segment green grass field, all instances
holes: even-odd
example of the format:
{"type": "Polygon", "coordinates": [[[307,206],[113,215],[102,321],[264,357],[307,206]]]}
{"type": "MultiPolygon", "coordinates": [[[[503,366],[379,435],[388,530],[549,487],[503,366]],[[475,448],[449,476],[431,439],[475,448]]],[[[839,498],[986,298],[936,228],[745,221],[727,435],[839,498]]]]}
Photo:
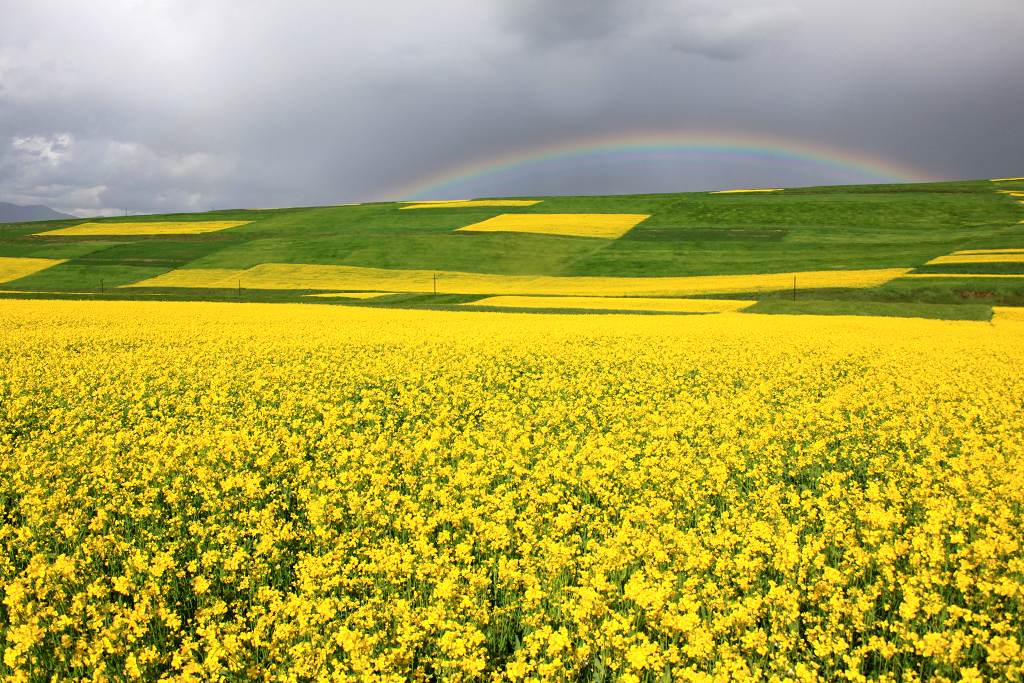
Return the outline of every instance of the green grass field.
{"type": "MultiPolygon", "coordinates": [[[[384,269],[538,276],[647,277],[739,275],[901,268],[915,275],[942,275],[938,277],[899,277],[877,287],[804,288],[797,276],[796,291],[721,292],[722,297],[759,299],[749,313],[828,313],[985,319],[992,305],[1024,305],[1024,263],[928,264],[931,259],[965,249],[1024,249],[1024,203],[998,190],[1024,190],[1024,182],[996,183],[985,180],[910,185],[878,185],[804,188],[764,194],[720,194],[696,193],[589,197],[546,197],[534,206],[402,209],[399,203],[263,210],[239,210],[99,220],[106,225],[122,222],[238,220],[250,223],[223,231],[192,235],[104,236],[39,234],[87,221],[59,221],[0,225],[0,258],[53,258],[64,262],[17,279],[0,278],[1,296],[137,298],[316,302],[337,305],[457,308],[484,295],[400,290],[374,300],[312,299],[304,295],[332,289],[303,286],[266,289],[221,283],[216,287],[125,287],[178,269],[222,269],[239,272],[263,264],[337,265],[384,269]],[[460,228],[504,213],[559,214],[650,214],[648,218],[616,240],[540,234],[456,232],[460,228]]],[[[712,290],[698,296],[719,296],[712,290]]]]}

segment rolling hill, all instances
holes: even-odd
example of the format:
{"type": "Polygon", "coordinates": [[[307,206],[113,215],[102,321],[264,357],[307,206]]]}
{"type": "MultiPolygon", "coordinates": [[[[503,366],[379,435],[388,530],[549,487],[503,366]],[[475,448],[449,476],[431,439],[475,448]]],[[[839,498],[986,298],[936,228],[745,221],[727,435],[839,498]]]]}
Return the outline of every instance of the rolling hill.
{"type": "Polygon", "coordinates": [[[60,219],[73,218],[72,216],[62,213],[41,205],[32,205],[26,206],[4,202],[0,202],[0,223],[24,222],[31,221],[56,220],[60,219]]]}
{"type": "Polygon", "coordinates": [[[874,185],[623,196],[571,196],[239,210],[96,220],[77,219],[0,226],[0,285],[6,297],[33,296],[201,300],[300,301],[346,305],[535,310],[620,310],[636,308],[649,312],[690,312],[677,299],[715,299],[746,302],[722,307],[767,313],[857,313],[979,319],[990,317],[992,305],[1024,305],[1024,179],[1004,179],[905,185],[874,185]],[[577,297],[602,297],[601,306],[577,297]]]}

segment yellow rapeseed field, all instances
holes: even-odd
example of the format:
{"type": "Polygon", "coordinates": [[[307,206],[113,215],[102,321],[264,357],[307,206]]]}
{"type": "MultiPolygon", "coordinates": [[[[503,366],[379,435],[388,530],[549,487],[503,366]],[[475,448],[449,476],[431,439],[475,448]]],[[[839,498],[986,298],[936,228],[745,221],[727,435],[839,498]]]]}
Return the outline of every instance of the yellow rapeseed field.
{"type": "Polygon", "coordinates": [[[1024,254],[1024,247],[1017,247],[1015,248],[983,249],[961,250],[953,253],[957,255],[972,254],[1000,254],[1004,253],[1017,254],[1024,254]]]}
{"type": "Polygon", "coordinates": [[[579,316],[383,310],[306,305],[127,302],[5,301],[0,303],[0,568],[4,678],[11,681],[606,681],[1019,680],[1024,672],[1024,550],[1021,531],[1024,485],[1024,324],[804,316],[579,316]]]}
{"type": "Polygon", "coordinates": [[[1024,278],[1024,274],[983,273],[979,274],[955,273],[908,273],[902,277],[913,278],[990,278],[1003,279],[1024,278]]]}
{"type": "Polygon", "coordinates": [[[323,298],[342,298],[365,299],[375,298],[392,294],[389,292],[334,292],[330,293],[307,294],[308,297],[323,298]]]}
{"type": "Polygon", "coordinates": [[[241,277],[247,271],[239,269],[223,269],[186,268],[174,270],[127,286],[132,287],[146,287],[150,286],[172,288],[226,288],[239,286],[241,277]]]}
{"type": "Polygon", "coordinates": [[[973,253],[968,254],[960,252],[954,254],[939,256],[927,262],[928,265],[937,264],[958,264],[981,263],[1024,263],[1024,253],[1014,253],[1007,251],[999,251],[1001,252],[973,253]]]}
{"type": "Polygon", "coordinates": [[[129,222],[107,223],[88,222],[69,227],[47,231],[39,234],[44,235],[83,236],[163,235],[177,235],[200,234],[228,229],[245,225],[252,221],[152,221],[150,222],[129,222]]]}
{"type": "Polygon", "coordinates": [[[523,207],[537,205],[543,200],[434,200],[432,201],[424,201],[413,203],[400,207],[402,210],[409,209],[440,208],[492,207],[523,207]]]}
{"type": "Polygon", "coordinates": [[[459,231],[480,232],[513,232],[611,239],[619,238],[641,222],[650,216],[646,214],[504,214],[460,228],[459,231]]]}
{"type": "Polygon", "coordinates": [[[1004,178],[992,179],[991,182],[1007,182],[1024,181],[1024,177],[1015,177],[1013,178],[1004,178]]]}
{"type": "Polygon", "coordinates": [[[782,191],[782,188],[760,188],[756,189],[738,189],[713,191],[708,194],[723,194],[746,193],[769,193],[782,191]]]}
{"type": "Polygon", "coordinates": [[[32,274],[64,262],[66,260],[58,259],[15,257],[0,257],[0,283],[10,282],[32,274]]]}
{"type": "Polygon", "coordinates": [[[514,308],[563,309],[586,309],[599,310],[709,313],[734,312],[753,305],[757,301],[747,300],[656,298],[622,297],[541,297],[519,296],[495,296],[465,304],[467,306],[482,306],[514,308]]]}
{"type": "Polygon", "coordinates": [[[1024,323],[1024,307],[1005,307],[995,306],[993,309],[993,320],[997,322],[1008,321],[1015,321],[1024,323]]]}
{"type": "Polygon", "coordinates": [[[253,289],[290,289],[404,292],[426,293],[434,291],[435,284],[438,293],[510,295],[617,296],[681,296],[703,294],[778,291],[793,288],[794,278],[801,289],[833,287],[857,288],[878,286],[907,273],[909,269],[847,270],[741,275],[628,278],[624,277],[499,275],[450,271],[383,269],[351,266],[270,263],[243,270],[219,269],[179,269],[129,285],[135,287],[232,288],[238,286],[253,289]]]}

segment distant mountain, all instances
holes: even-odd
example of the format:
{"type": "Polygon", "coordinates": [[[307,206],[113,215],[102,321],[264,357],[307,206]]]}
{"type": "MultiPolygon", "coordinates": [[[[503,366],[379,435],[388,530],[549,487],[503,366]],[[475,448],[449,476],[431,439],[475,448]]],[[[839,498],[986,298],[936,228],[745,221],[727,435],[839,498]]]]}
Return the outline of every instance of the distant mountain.
{"type": "Polygon", "coordinates": [[[23,206],[10,203],[0,202],[0,223],[62,219],[74,217],[67,214],[61,213],[42,205],[23,206]]]}

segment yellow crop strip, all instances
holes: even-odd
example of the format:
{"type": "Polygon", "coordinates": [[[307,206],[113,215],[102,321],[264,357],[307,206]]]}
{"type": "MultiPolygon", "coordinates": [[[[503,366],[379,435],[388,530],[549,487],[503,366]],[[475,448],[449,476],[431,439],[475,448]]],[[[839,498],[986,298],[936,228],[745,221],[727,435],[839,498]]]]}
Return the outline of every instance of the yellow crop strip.
{"type": "Polygon", "coordinates": [[[125,286],[134,287],[196,288],[226,288],[240,285],[241,276],[247,271],[236,269],[211,269],[189,268],[170,271],[150,279],[125,286]]]}
{"type": "Polygon", "coordinates": [[[504,214],[458,229],[469,232],[512,232],[614,239],[620,237],[641,222],[650,216],[646,214],[504,214]]]}
{"type": "Polygon", "coordinates": [[[432,200],[414,200],[404,201],[398,202],[404,204],[444,204],[456,202],[474,201],[469,199],[464,198],[462,199],[432,200]]]}
{"type": "Polygon", "coordinates": [[[966,250],[962,250],[954,252],[955,255],[982,254],[997,254],[1010,253],[1008,254],[1024,253],[1024,247],[1018,247],[1014,248],[981,249],[966,250]]]}
{"type": "Polygon", "coordinates": [[[411,311],[299,304],[0,301],[0,546],[5,678],[10,680],[279,681],[588,681],[708,681],[921,680],[1019,680],[1022,672],[1024,453],[1024,323],[1000,309],[995,324],[914,319],[796,316],[560,316],[516,313],[411,311]]]}
{"type": "Polygon", "coordinates": [[[738,189],[714,191],[708,193],[710,194],[729,194],[752,193],[770,193],[782,191],[782,188],[765,188],[761,189],[738,189]]]}
{"type": "Polygon", "coordinates": [[[1009,279],[1024,278],[1024,274],[977,274],[955,273],[909,273],[901,277],[912,278],[977,278],[1000,279],[1009,279]]]}
{"type": "Polygon", "coordinates": [[[970,253],[972,254],[958,253],[937,257],[927,262],[928,265],[947,264],[990,263],[1024,263],[1024,253],[1017,253],[1001,251],[1000,252],[984,253],[970,253]]]}
{"type": "Polygon", "coordinates": [[[11,257],[0,257],[0,283],[10,282],[46,269],[64,262],[65,260],[57,259],[11,257]]]}
{"type": "Polygon", "coordinates": [[[646,298],[626,297],[541,297],[519,296],[495,296],[469,303],[463,305],[514,308],[559,309],[576,309],[671,312],[708,313],[735,312],[752,305],[757,302],[752,300],[646,298]]]}
{"type": "Polygon", "coordinates": [[[50,236],[104,236],[187,235],[208,233],[238,227],[252,222],[250,221],[155,221],[151,222],[133,222],[105,223],[88,222],[69,227],[47,231],[38,234],[50,236]]]}
{"type": "Polygon", "coordinates": [[[366,299],[377,298],[383,296],[387,296],[393,293],[388,292],[334,292],[332,293],[326,293],[310,294],[305,296],[311,297],[324,298],[341,298],[366,299]]]}
{"type": "Polygon", "coordinates": [[[995,306],[993,309],[993,321],[997,323],[1010,321],[1024,323],[1024,307],[1003,307],[995,306]]]}
{"type": "Polygon", "coordinates": [[[129,287],[240,287],[256,289],[290,289],[432,293],[498,295],[629,296],[666,297],[687,295],[778,291],[791,289],[795,283],[798,289],[875,287],[908,273],[910,269],[883,269],[710,276],[629,278],[623,277],[497,275],[451,271],[399,270],[332,265],[286,264],[262,264],[246,270],[216,270],[180,269],[129,285],[129,287]]]}
{"type": "Polygon", "coordinates": [[[411,209],[452,208],[489,207],[525,207],[539,204],[542,200],[452,200],[448,201],[442,200],[433,201],[419,202],[400,207],[402,210],[411,209]]]}
{"type": "Polygon", "coordinates": [[[1017,177],[1013,178],[1006,178],[992,179],[991,182],[997,182],[995,183],[1003,182],[1007,182],[1024,181],[1024,177],[1017,177]]]}

